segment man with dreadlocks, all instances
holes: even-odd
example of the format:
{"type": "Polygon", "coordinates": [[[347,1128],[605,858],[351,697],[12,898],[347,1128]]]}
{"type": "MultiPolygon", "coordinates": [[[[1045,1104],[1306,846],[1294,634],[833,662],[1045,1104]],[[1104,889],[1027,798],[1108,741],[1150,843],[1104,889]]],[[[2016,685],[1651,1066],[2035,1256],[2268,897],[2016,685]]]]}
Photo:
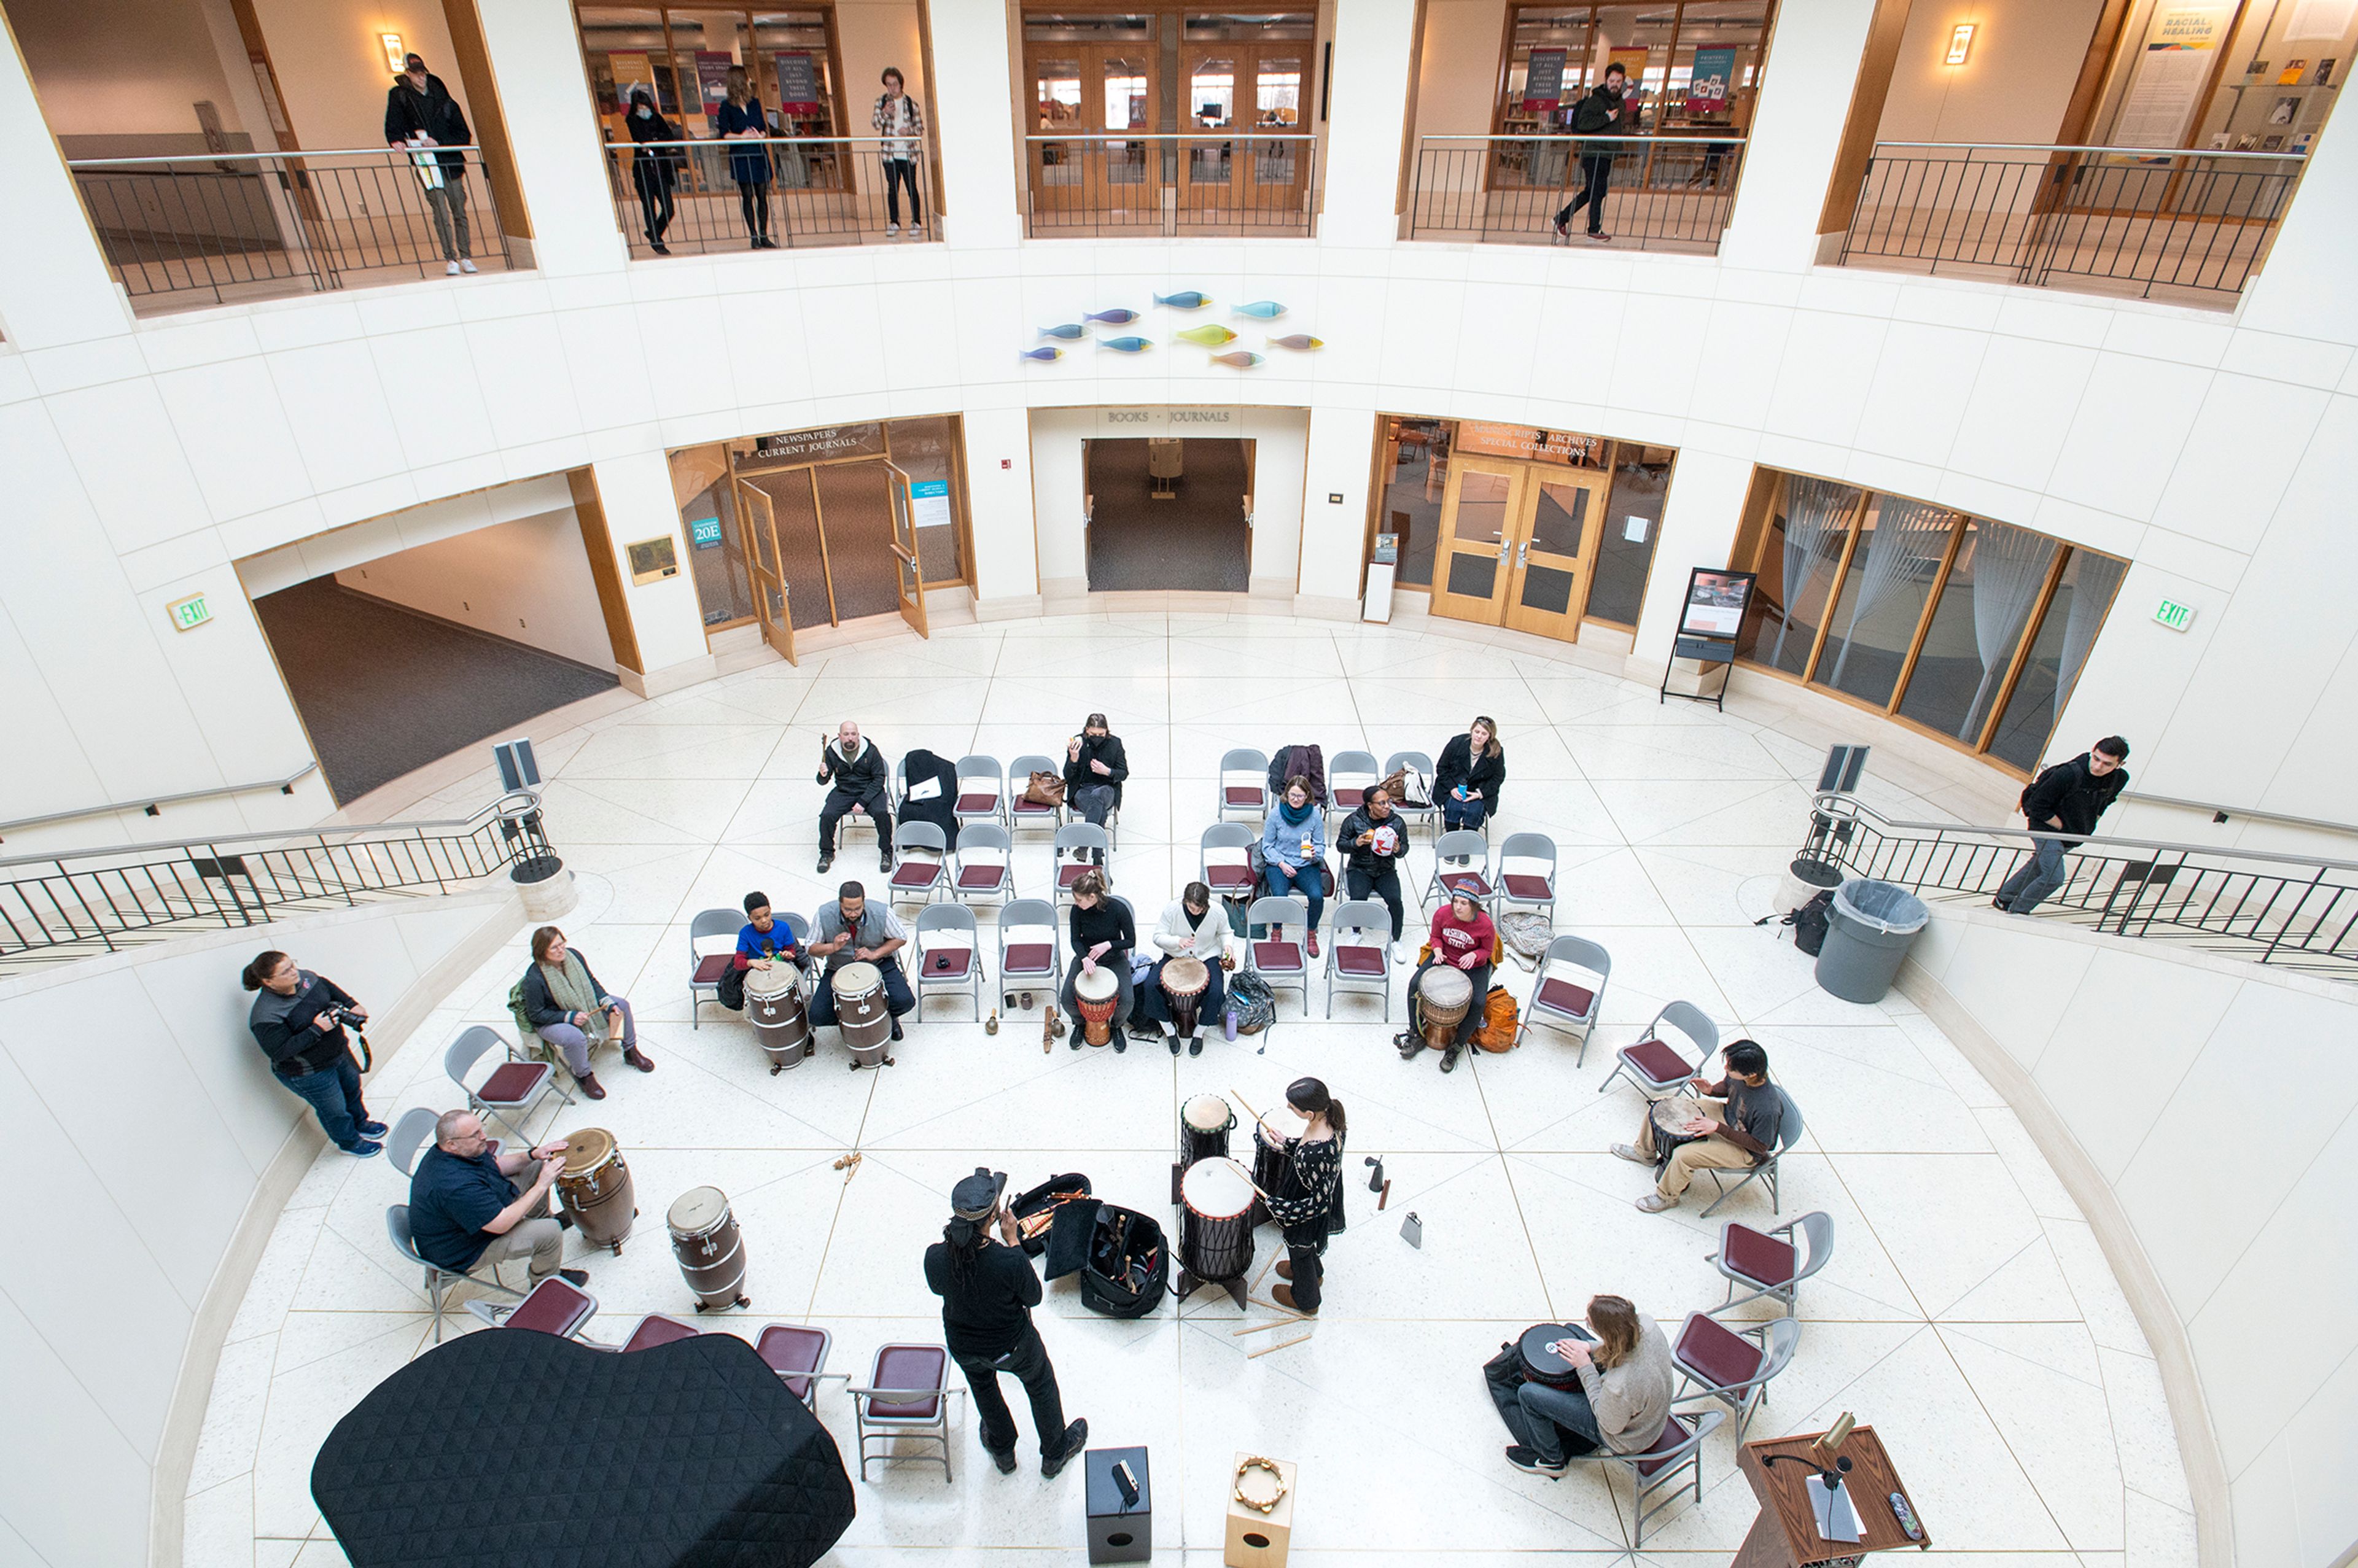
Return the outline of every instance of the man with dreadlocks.
{"type": "Polygon", "coordinates": [[[981,1438],[1001,1474],[1015,1472],[1018,1431],[997,1380],[1001,1372],[1016,1376],[1027,1393],[1043,1456],[1042,1474],[1053,1477],[1085,1449],[1088,1430],[1086,1419],[1065,1423],[1055,1370],[1029,1311],[1043,1300],[1043,1286],[1023,1249],[1013,1215],[1001,1204],[1007,1176],[979,1167],[952,1189],[954,1218],[945,1228],[943,1241],[927,1248],[923,1265],[929,1288],[941,1298],[946,1346],[966,1376],[980,1420],[981,1438]]]}

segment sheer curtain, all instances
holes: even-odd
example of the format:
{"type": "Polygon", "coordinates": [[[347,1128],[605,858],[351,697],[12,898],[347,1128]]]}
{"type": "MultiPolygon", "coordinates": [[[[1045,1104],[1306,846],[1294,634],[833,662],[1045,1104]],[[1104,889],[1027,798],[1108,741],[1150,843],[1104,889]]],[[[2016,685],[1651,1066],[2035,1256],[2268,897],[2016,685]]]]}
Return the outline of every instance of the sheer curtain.
{"type": "Polygon", "coordinates": [[[2075,549],[2071,567],[2073,580],[2071,600],[2061,644],[2054,696],[2054,722],[2058,723],[2086,657],[2124,576],[2125,564],[2107,557],[2075,549]]]}
{"type": "Polygon", "coordinates": [[[2023,528],[1985,520],[1975,520],[1972,542],[1973,610],[1975,647],[1984,672],[1957,737],[1971,743],[1978,735],[1986,715],[1984,708],[2009,661],[2058,549],[2055,541],[2023,528]]]}
{"type": "Polygon", "coordinates": [[[1855,643],[1855,632],[1860,622],[1910,567],[1922,562],[1937,567],[1956,523],[1954,514],[1945,508],[1887,496],[1881,500],[1876,525],[1868,536],[1867,554],[1852,611],[1843,633],[1844,644],[1831,676],[1820,677],[1825,684],[1839,687],[1844,664],[1855,643]]]}
{"type": "Polygon", "coordinates": [[[1792,477],[1787,482],[1788,509],[1782,558],[1785,602],[1778,636],[1766,663],[1781,668],[1781,654],[1796,609],[1807,596],[1826,539],[1844,524],[1861,492],[1852,487],[1822,479],[1792,477]]]}

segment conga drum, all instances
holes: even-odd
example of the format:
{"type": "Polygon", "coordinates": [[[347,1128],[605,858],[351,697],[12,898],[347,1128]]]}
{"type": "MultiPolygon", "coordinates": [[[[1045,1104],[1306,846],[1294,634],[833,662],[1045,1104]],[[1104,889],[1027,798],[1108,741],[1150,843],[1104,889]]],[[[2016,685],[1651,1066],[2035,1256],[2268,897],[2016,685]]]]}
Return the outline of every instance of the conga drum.
{"type": "Polygon", "coordinates": [[[697,1295],[697,1312],[751,1304],[743,1291],[747,1265],[739,1230],[726,1195],[715,1186],[698,1186],[681,1195],[668,1210],[667,1226],[676,1258],[689,1289],[697,1295]]]}
{"type": "Polygon", "coordinates": [[[1094,969],[1085,970],[1076,977],[1075,986],[1076,1005],[1084,1025],[1084,1037],[1090,1045],[1102,1046],[1109,1043],[1119,992],[1119,984],[1111,969],[1102,966],[1094,969]]]}
{"type": "Polygon", "coordinates": [[[1675,1095],[1652,1102],[1649,1111],[1657,1170],[1667,1165],[1673,1152],[1682,1143],[1702,1141],[1684,1130],[1684,1123],[1706,1114],[1705,1108],[1698,1098],[1691,1095],[1675,1095]]]}
{"type": "Polygon", "coordinates": [[[1224,1097],[1217,1094],[1204,1094],[1192,1097],[1183,1105],[1178,1155],[1183,1170],[1204,1159],[1226,1159],[1229,1152],[1229,1135],[1236,1123],[1235,1112],[1224,1097]]]}
{"type": "Polygon", "coordinates": [[[1455,1044],[1458,1028],[1466,1016],[1474,997],[1471,977],[1456,968],[1436,963],[1425,969],[1418,984],[1418,1009],[1426,1044],[1432,1049],[1445,1050],[1455,1044]]]}
{"type": "Polygon", "coordinates": [[[567,1135],[563,1169],[554,1183],[562,1209],[572,1217],[582,1238],[593,1247],[607,1247],[618,1257],[636,1215],[633,1180],[613,1135],[604,1129],[581,1128],[567,1135]]]}
{"type": "Polygon", "coordinates": [[[843,965],[828,977],[827,983],[831,986],[841,1040],[851,1057],[850,1067],[877,1066],[886,1063],[891,1039],[891,1022],[881,968],[871,962],[857,961],[843,965]]]}
{"type": "Polygon", "coordinates": [[[1198,1281],[1216,1282],[1237,1279],[1250,1271],[1254,1250],[1251,1213],[1256,1200],[1252,1186],[1240,1164],[1226,1157],[1212,1157],[1193,1162],[1183,1175],[1179,1258],[1185,1271],[1198,1281]]]}
{"type": "Polygon", "coordinates": [[[769,1057],[773,1075],[799,1065],[816,1048],[801,993],[799,969],[784,959],[773,959],[769,969],[749,968],[745,974],[746,1010],[758,1043],[769,1057]]]}
{"type": "Polygon", "coordinates": [[[1174,1033],[1183,1037],[1194,1036],[1199,1029],[1201,1004],[1209,982],[1209,968],[1199,959],[1178,956],[1164,962],[1160,970],[1160,982],[1174,1033]]]}

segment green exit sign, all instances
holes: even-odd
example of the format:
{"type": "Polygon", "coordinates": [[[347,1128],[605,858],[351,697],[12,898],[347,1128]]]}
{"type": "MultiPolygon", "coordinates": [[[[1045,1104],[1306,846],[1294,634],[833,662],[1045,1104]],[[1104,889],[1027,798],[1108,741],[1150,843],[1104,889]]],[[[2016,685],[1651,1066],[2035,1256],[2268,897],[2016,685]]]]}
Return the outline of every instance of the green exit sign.
{"type": "Polygon", "coordinates": [[[2194,608],[2166,598],[2160,600],[2154,613],[2154,619],[2159,623],[2174,631],[2184,632],[2190,627],[2194,612],[2194,608]]]}
{"type": "Polygon", "coordinates": [[[175,601],[167,606],[168,614],[177,629],[183,632],[194,629],[210,622],[211,613],[203,593],[198,593],[175,601]]]}

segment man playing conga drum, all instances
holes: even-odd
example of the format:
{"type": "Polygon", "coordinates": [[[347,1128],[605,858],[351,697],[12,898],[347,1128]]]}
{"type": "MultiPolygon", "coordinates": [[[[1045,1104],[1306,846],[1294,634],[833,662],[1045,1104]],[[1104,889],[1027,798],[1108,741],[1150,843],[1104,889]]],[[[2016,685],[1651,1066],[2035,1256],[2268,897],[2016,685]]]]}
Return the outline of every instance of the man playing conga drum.
{"type": "Polygon", "coordinates": [[[852,961],[872,964],[880,970],[892,1019],[891,1040],[903,1039],[900,1018],[916,1005],[897,955],[907,940],[906,929],[884,903],[866,901],[863,884],[854,880],[840,884],[838,902],[820,909],[807,954],[825,961],[826,970],[812,998],[809,1015],[814,1025],[834,1024],[838,1020],[832,976],[852,961]]]}
{"type": "MultiPolygon", "coordinates": [[[[1691,1140],[1678,1143],[1661,1166],[1655,1191],[1639,1197],[1635,1206],[1651,1214],[1677,1206],[1700,1167],[1743,1169],[1775,1149],[1780,1133],[1783,1100],[1768,1082],[1766,1050],[1749,1038],[1733,1042],[1725,1051],[1725,1077],[1714,1086],[1697,1076],[1688,1086],[1701,1094],[1662,1102],[1668,1111],[1689,1111],[1682,1126],[1691,1140]]],[[[1613,1144],[1612,1153],[1630,1162],[1654,1165],[1659,1161],[1652,1106],[1649,1107],[1633,1144],[1613,1144]]]]}
{"type": "Polygon", "coordinates": [[[408,1210],[413,1241],[420,1256],[439,1269],[464,1275],[487,1260],[494,1265],[518,1256],[526,1256],[532,1282],[557,1273],[578,1288],[587,1285],[586,1271],[561,1268],[564,1230],[572,1225],[569,1216],[548,1217],[552,1185],[564,1166],[567,1145],[562,1140],[516,1152],[494,1152],[477,1116],[456,1108],[438,1119],[435,1144],[421,1156],[412,1176],[408,1210]],[[517,1178],[530,1183],[520,1193],[517,1178]]]}

